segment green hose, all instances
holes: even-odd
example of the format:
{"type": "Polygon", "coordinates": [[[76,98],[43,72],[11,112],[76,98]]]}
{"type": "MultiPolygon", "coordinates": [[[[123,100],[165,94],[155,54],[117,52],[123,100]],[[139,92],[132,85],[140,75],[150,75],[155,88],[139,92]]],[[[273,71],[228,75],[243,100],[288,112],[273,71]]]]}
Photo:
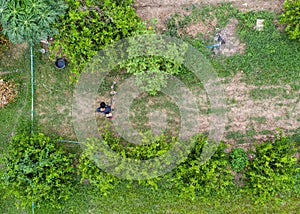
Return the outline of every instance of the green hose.
{"type": "Polygon", "coordinates": [[[33,52],[33,48],[31,44],[30,48],[30,52],[31,68],[31,134],[33,134],[33,130],[34,118],[34,69],[33,52]]]}
{"type": "MultiPolygon", "coordinates": [[[[31,135],[33,135],[34,116],[34,69],[33,52],[33,48],[31,44],[30,46],[30,53],[31,69],[31,135]]],[[[32,201],[32,213],[34,214],[34,201],[32,201]]]]}

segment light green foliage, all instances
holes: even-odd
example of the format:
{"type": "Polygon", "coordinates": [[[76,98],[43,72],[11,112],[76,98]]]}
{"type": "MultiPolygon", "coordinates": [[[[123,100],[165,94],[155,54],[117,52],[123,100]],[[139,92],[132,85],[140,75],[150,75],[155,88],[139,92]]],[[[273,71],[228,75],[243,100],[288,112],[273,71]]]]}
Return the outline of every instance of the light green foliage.
{"type": "MultiPolygon", "coordinates": [[[[129,143],[124,144],[120,138],[114,137],[110,131],[105,130],[102,135],[103,143],[108,146],[114,151],[121,157],[129,159],[133,161],[136,160],[146,160],[157,157],[166,153],[170,148],[175,141],[175,139],[169,139],[163,135],[157,136],[153,136],[149,133],[142,134],[143,140],[144,145],[137,145],[129,143]]],[[[83,181],[84,179],[88,179],[89,183],[93,186],[104,195],[118,183],[122,180],[100,169],[93,161],[88,158],[95,157],[95,152],[99,151],[99,147],[92,143],[88,142],[79,163],[78,168],[83,181]]],[[[162,178],[153,178],[155,179],[141,180],[137,181],[142,185],[150,186],[156,189],[158,188],[157,182],[162,178]]],[[[111,166],[119,170],[129,174],[137,170],[133,165],[132,168],[124,168],[121,162],[115,165],[112,162],[111,166]]],[[[149,172],[147,168],[143,169],[139,169],[146,173],[155,173],[154,171],[149,172]]],[[[127,181],[128,185],[133,181],[127,181]]]]}
{"type": "Polygon", "coordinates": [[[59,30],[59,34],[57,35],[53,45],[50,47],[54,56],[58,56],[59,54],[66,57],[69,62],[69,66],[72,73],[78,76],[84,67],[94,55],[105,46],[128,36],[130,36],[137,26],[140,21],[136,14],[135,10],[130,6],[131,0],[125,1],[124,3],[114,0],[94,1],[86,0],[82,1],[76,0],[65,0],[69,7],[66,14],[59,22],[56,26],[59,30]]]}
{"type": "Polygon", "coordinates": [[[170,76],[178,74],[183,70],[182,65],[187,47],[187,45],[183,43],[168,42],[164,37],[160,36],[155,36],[153,31],[149,30],[150,31],[144,31],[144,37],[138,38],[140,37],[134,38],[129,40],[129,46],[126,51],[127,51],[129,60],[124,63],[120,63],[121,68],[126,68],[127,73],[134,74],[137,86],[142,90],[152,95],[156,95],[158,91],[162,89],[167,86],[167,81],[170,76]]]}
{"type": "Polygon", "coordinates": [[[298,171],[299,173],[299,168],[297,168],[297,159],[293,156],[296,150],[294,149],[295,144],[290,141],[287,137],[280,135],[273,143],[269,142],[264,143],[255,145],[254,159],[247,164],[247,171],[245,172],[245,176],[247,180],[248,191],[252,194],[259,197],[255,199],[257,203],[258,202],[264,203],[275,196],[280,192],[290,189],[295,183],[295,176],[298,171]]]}
{"type": "Polygon", "coordinates": [[[1,183],[8,196],[12,196],[21,201],[21,206],[30,206],[32,201],[36,203],[43,203],[48,206],[55,207],[60,206],[61,201],[68,199],[71,195],[71,189],[74,179],[74,168],[72,165],[73,156],[64,152],[62,148],[58,148],[56,144],[53,140],[41,133],[31,136],[24,132],[25,133],[14,136],[8,147],[8,151],[3,155],[1,162],[4,168],[1,169],[1,183]]]}
{"type": "Polygon", "coordinates": [[[224,150],[226,146],[222,143],[220,144],[211,158],[202,164],[200,157],[203,151],[204,146],[208,143],[208,140],[200,135],[191,139],[191,140],[196,142],[195,148],[185,161],[177,167],[174,173],[170,179],[174,182],[176,187],[179,188],[182,196],[194,199],[197,195],[208,196],[207,199],[212,195],[217,195],[224,196],[228,195],[226,191],[233,185],[232,176],[228,167],[229,163],[228,159],[224,150]]]}
{"type": "Polygon", "coordinates": [[[80,157],[78,166],[77,164],[78,169],[78,173],[81,177],[81,183],[87,182],[93,187],[95,194],[100,193],[101,195],[106,196],[110,190],[115,188],[115,186],[122,180],[102,170],[90,159],[88,154],[84,152],[83,152],[80,157]]]}
{"type": "MultiPolygon", "coordinates": [[[[181,196],[194,199],[199,194],[208,196],[215,195],[226,196],[226,191],[233,185],[232,178],[229,168],[229,162],[225,152],[224,154],[225,145],[221,144],[216,150],[215,154],[206,162],[202,164],[200,158],[204,146],[208,140],[200,135],[191,139],[191,142],[185,142],[195,146],[190,155],[175,169],[171,172],[162,176],[144,180],[142,179],[138,180],[138,184],[151,187],[156,190],[162,186],[160,185],[175,186],[181,192],[181,196]]],[[[143,141],[144,145],[123,144],[120,138],[114,137],[111,132],[105,131],[103,135],[103,142],[116,152],[121,156],[133,160],[148,160],[162,155],[169,151],[174,145],[176,141],[175,137],[170,139],[163,135],[154,137],[147,133],[143,134],[143,141]]],[[[92,185],[96,186],[98,190],[100,190],[105,193],[109,189],[113,188],[113,184],[120,180],[117,179],[97,168],[94,163],[86,159],[81,159],[82,163],[80,163],[80,170],[84,179],[88,179],[92,185]]],[[[129,174],[135,172],[136,168],[123,168],[122,161],[108,166],[129,174]]],[[[85,151],[86,157],[95,157],[95,153],[98,149],[94,145],[88,144],[85,151]]],[[[150,170],[150,165],[149,168],[139,168],[145,173],[155,174],[155,172],[150,170]]],[[[127,185],[129,185],[134,181],[127,181],[127,185]]],[[[184,152],[179,149],[178,152],[184,152]]]]}
{"type": "Polygon", "coordinates": [[[284,5],[284,9],[285,11],[281,14],[280,21],[282,23],[287,24],[286,28],[285,29],[288,34],[290,39],[300,40],[300,0],[285,0],[284,5]]]}
{"type": "Polygon", "coordinates": [[[246,164],[248,163],[248,159],[247,155],[243,149],[241,148],[233,148],[230,154],[230,161],[231,167],[234,171],[239,172],[245,169],[246,164]]]}
{"type": "Polygon", "coordinates": [[[22,0],[0,0],[0,21],[3,27],[3,33],[7,35],[10,41],[14,43],[30,42],[32,44],[39,42],[40,39],[46,39],[58,33],[58,30],[52,27],[53,23],[57,21],[58,17],[64,14],[66,7],[63,0],[22,0]]]}

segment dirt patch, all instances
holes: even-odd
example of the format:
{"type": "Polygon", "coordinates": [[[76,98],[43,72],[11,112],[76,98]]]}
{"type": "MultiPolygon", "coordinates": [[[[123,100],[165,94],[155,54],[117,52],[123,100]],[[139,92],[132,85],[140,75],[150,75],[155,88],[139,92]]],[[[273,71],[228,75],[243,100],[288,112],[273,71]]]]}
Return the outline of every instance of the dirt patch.
{"type": "MultiPolygon", "coordinates": [[[[279,128],[284,132],[288,130],[295,130],[300,127],[299,117],[300,119],[300,106],[297,97],[288,99],[282,96],[278,96],[261,99],[252,99],[249,92],[253,89],[261,89],[266,88],[270,89],[279,87],[277,86],[258,87],[253,85],[247,85],[241,80],[243,76],[243,73],[239,73],[228,83],[223,85],[228,99],[236,100],[234,104],[228,105],[228,117],[229,121],[227,132],[244,134],[243,138],[252,138],[258,141],[265,141],[271,137],[273,133],[277,132],[277,128],[279,128]]],[[[291,89],[289,85],[279,86],[287,91],[291,89]]],[[[227,138],[226,141],[233,143],[237,140],[233,138],[231,139],[227,138]]]]}
{"type": "Polygon", "coordinates": [[[200,33],[206,37],[209,36],[211,36],[211,32],[215,31],[215,29],[217,25],[217,20],[216,18],[212,20],[206,20],[204,24],[202,21],[200,21],[195,24],[191,24],[185,27],[182,31],[178,33],[179,35],[184,34],[191,35],[189,36],[196,37],[200,33]]]}
{"type": "Polygon", "coordinates": [[[266,10],[271,11],[278,12],[282,11],[282,7],[284,0],[179,0],[175,1],[171,0],[135,0],[135,6],[138,16],[142,18],[142,20],[146,21],[150,21],[151,19],[156,18],[158,22],[158,27],[162,30],[166,30],[166,25],[168,18],[171,15],[175,13],[186,14],[188,13],[186,9],[188,5],[195,4],[193,5],[210,4],[215,4],[227,2],[231,2],[235,6],[244,12],[254,10],[259,10],[257,11],[266,10]]]}
{"type": "MultiPolygon", "coordinates": [[[[252,148],[254,141],[260,142],[269,140],[274,137],[274,133],[278,133],[277,127],[281,129],[283,133],[287,133],[300,127],[300,105],[297,96],[291,98],[287,98],[282,95],[277,95],[264,98],[254,99],[251,95],[251,90],[272,89],[281,89],[287,91],[291,90],[290,85],[272,86],[262,86],[260,87],[243,82],[244,74],[240,72],[233,76],[221,79],[224,90],[227,101],[227,115],[228,121],[224,135],[223,140],[233,146],[252,148]],[[243,145],[238,145],[237,143],[241,143],[243,145]]],[[[155,106],[160,105],[159,111],[155,111],[148,115],[148,110],[144,117],[149,117],[149,122],[140,125],[150,127],[154,134],[158,134],[166,128],[171,129],[170,131],[176,133],[174,124],[180,123],[181,114],[169,115],[165,113],[171,110],[162,105],[164,97],[149,100],[150,104],[155,106]],[[166,122],[172,118],[172,127],[167,127],[166,122]]],[[[190,129],[192,133],[206,133],[210,131],[210,125],[211,114],[207,113],[209,107],[205,93],[200,93],[197,97],[200,109],[198,122],[200,126],[196,131],[196,129],[193,118],[188,118],[189,124],[194,124],[190,129]]],[[[194,109],[189,109],[189,111],[196,110],[194,109]]]]}
{"type": "MultiPolygon", "coordinates": [[[[28,44],[27,43],[23,43],[21,44],[17,44],[15,45],[9,44],[7,48],[1,53],[0,52],[1,61],[1,65],[3,65],[6,67],[13,66],[15,61],[19,60],[22,56],[27,48],[28,48],[28,44]]],[[[28,55],[29,57],[29,54],[28,55]]]]}
{"type": "Polygon", "coordinates": [[[229,23],[226,27],[221,30],[221,34],[222,34],[224,41],[225,39],[225,44],[221,46],[220,51],[223,55],[228,56],[229,56],[233,55],[237,53],[240,54],[244,53],[244,52],[246,45],[245,43],[241,43],[239,39],[235,36],[236,28],[238,21],[237,19],[230,19],[229,23]]]}

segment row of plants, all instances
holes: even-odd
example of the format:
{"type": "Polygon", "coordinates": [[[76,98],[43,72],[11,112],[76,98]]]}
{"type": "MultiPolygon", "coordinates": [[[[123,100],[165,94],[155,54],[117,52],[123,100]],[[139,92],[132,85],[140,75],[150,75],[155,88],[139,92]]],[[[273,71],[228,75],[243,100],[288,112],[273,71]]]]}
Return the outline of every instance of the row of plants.
{"type": "MultiPolygon", "coordinates": [[[[267,142],[255,145],[255,151],[245,151],[240,148],[232,149],[229,154],[224,151],[226,147],[225,143],[220,143],[212,157],[203,163],[200,158],[204,148],[208,141],[206,137],[199,135],[191,138],[189,142],[194,146],[186,158],[170,172],[161,176],[148,179],[132,180],[118,177],[109,172],[103,170],[97,166],[97,159],[98,151],[94,144],[90,143],[85,144],[84,149],[81,153],[72,153],[63,145],[57,142],[58,139],[48,137],[41,133],[32,135],[28,132],[24,131],[14,136],[7,149],[1,158],[1,186],[7,196],[14,196],[21,206],[28,206],[33,202],[53,207],[61,207],[65,200],[69,199],[74,192],[73,186],[80,181],[82,184],[91,186],[95,194],[105,196],[120,183],[124,183],[128,186],[134,185],[151,186],[154,191],[160,188],[176,189],[181,197],[195,199],[200,197],[204,200],[210,200],[211,196],[229,197],[231,191],[245,191],[255,201],[259,203],[267,203],[271,200],[280,200],[280,194],[291,191],[296,191],[299,186],[299,170],[298,161],[294,155],[300,150],[289,138],[280,134],[273,142],[267,142]],[[238,186],[235,177],[236,173],[242,175],[242,183],[238,186]]],[[[116,137],[109,131],[104,131],[102,135],[103,141],[111,149],[122,157],[133,161],[142,160],[147,160],[164,155],[177,143],[177,138],[162,135],[154,137],[150,133],[143,134],[143,141],[146,145],[137,145],[126,142],[120,138],[116,137]]],[[[134,172],[135,168],[126,168],[120,161],[118,164],[109,166],[127,173],[134,172]]],[[[156,172],[148,171],[151,175],[156,172]]],[[[148,169],[141,169],[146,173],[148,169]]]]}

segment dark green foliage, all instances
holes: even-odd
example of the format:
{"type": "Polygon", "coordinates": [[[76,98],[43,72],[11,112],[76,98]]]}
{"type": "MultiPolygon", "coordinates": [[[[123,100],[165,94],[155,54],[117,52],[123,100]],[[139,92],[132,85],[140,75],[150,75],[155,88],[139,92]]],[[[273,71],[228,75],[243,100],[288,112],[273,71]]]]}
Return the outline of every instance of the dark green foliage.
{"type": "Polygon", "coordinates": [[[65,0],[69,7],[66,14],[59,22],[56,26],[59,30],[59,35],[57,35],[53,45],[50,47],[54,57],[58,57],[58,55],[66,57],[69,62],[71,72],[78,76],[88,61],[100,50],[109,44],[131,35],[139,25],[140,20],[137,16],[135,10],[130,5],[131,1],[128,0],[123,3],[113,0],[95,1],[83,0],[85,1],[73,0],[65,0]]]}
{"type": "Polygon", "coordinates": [[[233,148],[230,154],[230,161],[231,167],[234,171],[239,172],[245,169],[246,164],[248,163],[248,159],[247,155],[243,149],[241,148],[233,148]]]}
{"type": "Polygon", "coordinates": [[[284,5],[284,9],[285,11],[281,14],[280,21],[280,22],[285,24],[287,25],[285,29],[288,34],[290,39],[300,40],[300,0],[285,0],[284,5]]]}
{"type": "Polygon", "coordinates": [[[254,200],[264,203],[275,196],[280,192],[282,192],[291,189],[294,185],[296,181],[296,173],[299,172],[299,168],[297,168],[297,160],[294,156],[295,152],[295,144],[289,140],[290,139],[281,135],[272,143],[268,142],[260,144],[255,144],[255,152],[253,152],[254,159],[247,163],[247,170],[245,174],[248,190],[252,195],[259,196],[254,200]]]}
{"type": "Polygon", "coordinates": [[[217,194],[221,196],[227,196],[226,192],[233,184],[232,180],[232,176],[229,169],[229,163],[228,159],[224,150],[226,147],[224,143],[220,143],[212,157],[203,163],[201,161],[200,157],[203,152],[204,146],[208,143],[207,139],[199,135],[195,138],[192,138],[191,141],[195,141],[195,146],[192,152],[185,161],[176,168],[170,178],[174,183],[174,184],[180,191],[182,196],[194,199],[197,195],[208,196],[217,194]]]}
{"type": "Polygon", "coordinates": [[[3,27],[3,33],[6,34],[11,42],[16,43],[28,42],[32,44],[37,43],[42,39],[46,39],[58,33],[57,29],[53,28],[52,24],[56,22],[59,16],[63,15],[65,11],[66,7],[63,0],[27,0],[23,1],[19,0],[0,0],[0,21],[3,27]]]}
{"type": "Polygon", "coordinates": [[[42,203],[47,204],[47,206],[55,207],[60,206],[61,202],[69,198],[72,194],[71,189],[74,179],[74,167],[72,166],[73,158],[72,154],[66,154],[63,149],[58,147],[53,139],[51,139],[43,134],[34,134],[32,137],[25,132],[14,136],[8,147],[8,151],[3,156],[1,162],[4,168],[1,169],[1,179],[3,187],[8,195],[12,196],[21,201],[21,206],[30,206],[32,201],[36,203],[42,203]]]}

